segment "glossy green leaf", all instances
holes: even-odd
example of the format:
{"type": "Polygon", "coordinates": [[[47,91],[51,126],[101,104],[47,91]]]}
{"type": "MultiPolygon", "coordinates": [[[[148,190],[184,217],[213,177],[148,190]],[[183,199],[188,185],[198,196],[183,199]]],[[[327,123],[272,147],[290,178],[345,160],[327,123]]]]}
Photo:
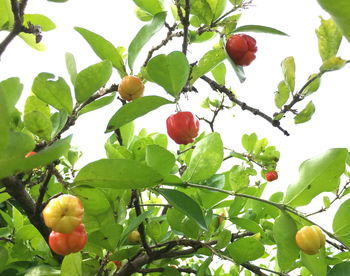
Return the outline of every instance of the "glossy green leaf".
{"type": "Polygon", "coordinates": [[[92,94],[105,85],[111,76],[112,72],[112,63],[108,60],[106,60],[88,67],[78,73],[74,84],[76,100],[80,103],[88,99],[92,94]]]}
{"type": "Polygon", "coordinates": [[[223,160],[223,144],[219,133],[213,133],[209,134],[197,143],[195,148],[192,153],[190,162],[185,172],[182,176],[182,180],[193,182],[195,183],[208,178],[212,176],[220,167],[223,160]]]}
{"type": "Polygon", "coordinates": [[[14,20],[14,18],[11,6],[11,4],[10,0],[0,0],[0,15],[1,13],[0,20],[0,30],[2,29],[7,30],[11,30],[9,29],[13,26],[14,20]]]}
{"type": "Polygon", "coordinates": [[[66,123],[68,118],[68,114],[63,110],[59,111],[61,112],[56,112],[53,114],[52,115],[50,119],[51,120],[52,128],[52,132],[51,136],[54,137],[62,130],[66,123]]]}
{"type": "Polygon", "coordinates": [[[64,257],[61,267],[61,276],[83,276],[82,269],[82,257],[80,252],[76,252],[78,253],[72,253],[64,257]]]}
{"type": "Polygon", "coordinates": [[[29,21],[32,25],[36,25],[40,26],[41,30],[44,31],[49,31],[55,29],[56,27],[55,23],[49,18],[47,16],[40,14],[24,14],[24,26],[28,27],[29,25],[28,26],[29,21]]]}
{"type": "Polygon", "coordinates": [[[87,105],[82,109],[80,110],[78,114],[79,116],[86,113],[99,109],[108,105],[114,101],[116,93],[115,92],[111,94],[111,95],[100,98],[87,105]]]}
{"type": "Polygon", "coordinates": [[[8,250],[5,247],[1,246],[0,247],[0,261],[1,259],[0,266],[0,274],[6,266],[7,262],[9,258],[8,250]]]}
{"type": "Polygon", "coordinates": [[[338,70],[344,67],[346,65],[347,61],[339,57],[334,56],[324,61],[320,68],[320,70],[321,72],[332,71],[338,70]]]}
{"type": "Polygon", "coordinates": [[[22,32],[17,36],[19,37],[28,45],[32,48],[38,51],[44,51],[46,50],[46,46],[41,42],[37,43],[36,38],[37,37],[33,34],[31,34],[22,32]]]}
{"type": "Polygon", "coordinates": [[[166,16],[166,12],[163,12],[156,14],[153,19],[152,22],[142,27],[130,44],[128,50],[128,64],[130,69],[132,70],[133,68],[134,63],[139,53],[146,43],[164,26],[166,16]]]}
{"type": "Polygon", "coordinates": [[[133,1],[138,7],[152,15],[156,15],[156,14],[161,12],[164,11],[164,0],[133,0],[133,1]]]}
{"type": "Polygon", "coordinates": [[[315,255],[310,255],[306,254],[303,252],[301,252],[301,261],[304,266],[310,271],[312,275],[322,276],[326,276],[327,274],[327,265],[324,250],[321,251],[321,252],[315,255]]]}
{"type": "Polygon", "coordinates": [[[199,226],[204,230],[208,230],[207,225],[202,211],[199,205],[190,197],[184,193],[176,190],[168,189],[157,189],[166,199],[172,206],[190,218],[191,218],[196,221],[199,226]]]}
{"type": "Polygon", "coordinates": [[[22,93],[23,89],[23,85],[20,81],[20,79],[16,77],[12,77],[7,79],[0,82],[0,87],[2,88],[4,95],[6,99],[6,103],[8,104],[9,108],[14,107],[18,101],[22,93]]]}
{"type": "Polygon", "coordinates": [[[246,25],[238,27],[234,30],[234,33],[243,32],[250,32],[265,33],[279,35],[283,35],[288,36],[288,34],[274,28],[265,26],[257,25],[246,25]]]}
{"type": "Polygon", "coordinates": [[[167,220],[167,221],[172,229],[176,231],[182,232],[183,230],[183,223],[182,223],[185,218],[185,216],[183,212],[181,212],[176,208],[169,208],[166,214],[167,220]]]}
{"type": "Polygon", "coordinates": [[[61,271],[53,268],[53,267],[46,265],[39,265],[30,268],[26,271],[25,276],[48,276],[61,275],[61,271]]]}
{"type": "Polygon", "coordinates": [[[310,101],[303,110],[294,117],[294,123],[297,124],[303,123],[309,121],[311,118],[315,111],[315,107],[312,101],[310,101]]]}
{"type": "Polygon", "coordinates": [[[309,76],[308,81],[312,79],[315,79],[308,85],[307,85],[302,93],[303,96],[307,96],[310,95],[318,90],[320,86],[321,82],[321,77],[317,77],[317,74],[313,74],[309,76]]]}
{"type": "Polygon", "coordinates": [[[217,244],[215,246],[216,249],[220,249],[224,248],[228,246],[232,238],[232,234],[229,230],[225,229],[223,229],[219,234],[217,240],[217,244]]]}
{"type": "Polygon", "coordinates": [[[234,225],[235,223],[236,227],[244,229],[253,233],[259,233],[263,234],[263,230],[259,224],[252,220],[245,218],[230,218],[230,220],[234,225]]]}
{"type": "Polygon", "coordinates": [[[350,275],[350,262],[341,262],[343,263],[339,263],[332,267],[332,268],[329,272],[328,270],[327,276],[345,276],[350,275]]]}
{"type": "Polygon", "coordinates": [[[230,57],[227,53],[225,48],[225,54],[226,58],[230,63],[236,74],[241,84],[242,83],[246,80],[246,79],[244,70],[242,66],[235,64],[235,63],[230,57]]]}
{"type": "Polygon", "coordinates": [[[217,19],[222,14],[225,9],[227,1],[228,0],[206,0],[210,6],[211,9],[213,14],[213,20],[217,19]]]}
{"type": "Polygon", "coordinates": [[[78,73],[77,72],[76,64],[75,60],[74,55],[68,52],[65,55],[65,57],[66,67],[70,77],[71,83],[74,85],[76,78],[78,73]]]}
{"type": "Polygon", "coordinates": [[[335,191],[338,187],[340,182],[340,177],[343,173],[345,169],[345,165],[348,152],[347,149],[341,148],[336,148],[328,150],[319,156],[307,160],[302,163],[299,169],[299,179],[293,184],[288,186],[288,187],[284,202],[287,204],[294,206],[302,206],[308,204],[314,197],[323,192],[335,191]]]}
{"type": "Polygon", "coordinates": [[[250,153],[251,152],[253,151],[258,140],[256,133],[253,133],[249,135],[248,134],[244,134],[242,137],[241,142],[245,150],[250,153]]]}
{"type": "Polygon", "coordinates": [[[333,231],[336,237],[346,240],[350,239],[350,199],[348,199],[340,205],[337,211],[334,216],[332,225],[333,231]]]}
{"type": "Polygon", "coordinates": [[[226,67],[224,63],[223,62],[219,64],[215,67],[215,68],[211,70],[211,72],[216,82],[221,85],[225,85],[226,71],[226,67]]]}
{"type": "Polygon", "coordinates": [[[332,19],[324,20],[321,16],[321,23],[320,28],[316,29],[316,33],[318,38],[318,46],[320,55],[322,59],[322,61],[324,61],[336,55],[338,51],[342,38],[342,34],[341,32],[335,23],[332,19]]]}
{"type": "Polygon", "coordinates": [[[0,159],[4,159],[5,160],[8,158],[23,158],[28,152],[32,151],[35,146],[35,143],[32,137],[27,134],[20,132],[14,132],[10,131],[8,134],[8,138],[10,142],[7,145],[0,153],[0,159]]]}
{"type": "Polygon", "coordinates": [[[25,158],[23,154],[23,156],[17,156],[9,157],[5,159],[0,159],[0,179],[9,176],[14,175],[21,172],[47,165],[48,164],[62,156],[69,149],[72,136],[69,136],[65,138],[56,142],[47,148],[28,158],[25,158]]]}
{"type": "Polygon", "coordinates": [[[181,273],[176,269],[172,267],[168,266],[166,266],[163,271],[160,275],[161,276],[181,276],[181,273]]]}
{"type": "Polygon", "coordinates": [[[73,107],[72,97],[70,92],[70,88],[63,78],[59,77],[57,80],[54,75],[49,73],[40,73],[34,80],[32,87],[32,91],[38,98],[52,106],[58,110],[64,109],[70,114],[71,114],[73,107]]]}
{"type": "Polygon", "coordinates": [[[154,169],[158,172],[163,175],[170,173],[173,168],[175,164],[175,157],[171,152],[164,148],[160,146],[156,145],[148,145],[146,148],[146,154],[145,158],[146,164],[150,167],[154,169]]]}
{"type": "Polygon", "coordinates": [[[7,146],[9,139],[9,127],[10,129],[9,120],[9,110],[7,100],[4,89],[0,85],[0,134],[1,132],[0,139],[0,152],[7,146]]]}
{"type": "Polygon", "coordinates": [[[337,5],[334,5],[334,2],[330,0],[318,0],[318,2],[324,10],[328,12],[336,23],[345,37],[346,37],[349,42],[350,40],[350,15],[349,17],[350,11],[350,3],[346,0],[339,0],[337,1],[337,5]]]}
{"type": "Polygon", "coordinates": [[[189,33],[189,42],[192,43],[200,43],[208,41],[216,37],[217,33],[213,32],[205,32],[201,34],[199,34],[195,31],[190,30],[189,33]]]}
{"type": "Polygon", "coordinates": [[[278,89],[276,93],[275,94],[275,104],[277,108],[281,109],[284,104],[288,101],[290,94],[290,90],[285,81],[281,81],[278,85],[278,89]]]}
{"type": "MultiPolygon", "coordinates": [[[[219,202],[226,198],[229,195],[222,193],[218,193],[214,191],[204,190],[206,189],[202,189],[197,191],[198,196],[201,200],[201,205],[205,208],[211,208],[219,202]]],[[[201,185],[218,188],[221,189],[226,189],[230,190],[229,184],[228,181],[226,186],[225,175],[221,174],[214,174],[213,176],[199,183],[201,185]]]]}
{"type": "Polygon", "coordinates": [[[189,65],[188,61],[186,57],[183,53],[178,51],[174,51],[167,55],[163,54],[154,57],[148,62],[147,67],[147,71],[152,80],[161,86],[171,95],[176,98],[178,98],[179,94],[182,90],[186,84],[188,79],[189,73],[189,65]]]}
{"type": "Polygon", "coordinates": [[[74,29],[80,33],[83,37],[89,44],[98,57],[103,60],[107,59],[111,61],[113,65],[118,71],[120,76],[123,77],[127,75],[125,68],[123,59],[121,55],[111,42],[110,42],[101,36],[84,28],[76,27],[74,29]]]}
{"type": "Polygon", "coordinates": [[[211,255],[209,258],[208,256],[204,262],[203,261],[199,268],[196,274],[196,276],[205,276],[209,274],[207,274],[209,270],[209,266],[213,260],[213,258],[211,255]]]}
{"type": "MultiPolygon", "coordinates": [[[[191,14],[198,16],[202,23],[207,24],[205,25],[210,25],[210,24],[214,18],[214,15],[210,5],[209,5],[208,1],[198,0],[191,0],[191,14]]],[[[182,7],[184,7],[184,2],[186,1],[182,1],[182,7]]]]}
{"type": "Polygon", "coordinates": [[[241,264],[246,262],[255,260],[261,257],[264,253],[265,252],[264,247],[256,238],[252,237],[245,237],[247,238],[242,238],[235,241],[229,245],[227,247],[228,253],[237,264],[241,264]]]}
{"type": "Polygon", "coordinates": [[[126,189],[136,189],[150,187],[154,186],[160,183],[163,179],[161,175],[153,169],[135,160],[125,159],[103,159],[90,163],[82,168],[79,172],[74,181],[75,185],[86,185],[103,188],[126,189]]]}
{"type": "Polygon", "coordinates": [[[48,141],[51,140],[52,128],[52,124],[50,118],[41,112],[39,111],[30,111],[32,112],[25,113],[24,120],[24,126],[31,132],[40,138],[48,141]]]}
{"type": "Polygon", "coordinates": [[[131,122],[137,118],[142,116],[158,108],[163,105],[172,103],[174,103],[166,99],[158,96],[145,96],[137,99],[122,106],[112,117],[108,123],[107,127],[106,132],[112,131],[126,124],[131,122]]]}
{"type": "Polygon", "coordinates": [[[284,80],[290,91],[293,92],[295,87],[295,74],[296,68],[295,64],[294,57],[291,56],[284,59],[281,64],[282,70],[284,76],[284,80]]]}
{"type": "Polygon", "coordinates": [[[153,19],[153,15],[142,9],[138,7],[136,7],[134,12],[135,12],[136,17],[142,21],[146,21],[144,22],[151,21],[153,19]]]}
{"type": "Polygon", "coordinates": [[[295,242],[295,236],[297,232],[297,226],[293,219],[285,212],[281,212],[279,216],[276,219],[273,225],[273,236],[275,241],[277,245],[277,258],[278,264],[282,271],[288,271],[294,267],[295,262],[299,257],[299,249],[295,242]]]}
{"type": "Polygon", "coordinates": [[[225,60],[225,51],[221,48],[217,48],[219,49],[215,49],[211,50],[204,54],[204,56],[200,59],[198,64],[193,67],[191,77],[190,83],[191,85],[199,78],[203,75],[215,68],[218,64],[225,60]]]}

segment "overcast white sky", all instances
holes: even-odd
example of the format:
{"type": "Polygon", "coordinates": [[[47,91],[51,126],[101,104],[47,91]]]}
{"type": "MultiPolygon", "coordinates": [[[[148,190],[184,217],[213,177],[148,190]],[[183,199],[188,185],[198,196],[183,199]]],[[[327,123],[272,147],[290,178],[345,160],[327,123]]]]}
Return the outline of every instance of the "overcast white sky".
{"type": "MultiPolygon", "coordinates": [[[[20,77],[25,86],[21,100],[22,104],[29,93],[33,78],[40,72],[48,72],[63,76],[69,83],[69,78],[65,68],[64,53],[71,52],[75,57],[79,70],[98,62],[98,58],[78,33],[73,30],[74,26],[84,27],[103,36],[117,46],[127,47],[137,32],[145,23],[137,20],[133,13],[134,5],[131,0],[101,0],[97,1],[73,0],[60,4],[39,0],[29,0],[26,13],[41,13],[50,17],[57,24],[57,29],[45,34],[43,40],[48,49],[44,52],[37,52],[28,47],[19,39],[14,40],[2,57],[0,64],[1,79],[16,76],[20,77]]],[[[279,63],[287,56],[295,56],[297,72],[296,88],[302,87],[309,75],[317,72],[321,62],[318,52],[315,31],[320,22],[319,16],[329,17],[318,5],[316,0],[307,1],[281,0],[254,1],[252,8],[243,12],[239,25],[256,24],[274,27],[288,33],[290,37],[249,33],[257,39],[258,50],[256,59],[246,70],[247,81],[241,85],[230,68],[227,74],[227,84],[233,88],[240,99],[270,115],[276,111],[273,99],[278,82],[283,79],[279,63]]],[[[292,135],[287,137],[262,119],[247,112],[242,112],[237,108],[219,116],[216,129],[220,131],[225,145],[239,151],[243,150],[240,143],[242,134],[256,132],[260,138],[266,137],[272,145],[277,146],[281,153],[281,159],[278,168],[280,179],[269,185],[268,192],[285,191],[286,186],[296,180],[298,167],[302,161],[333,147],[350,147],[350,133],[348,124],[349,112],[350,69],[348,64],[342,71],[329,73],[323,76],[321,89],[311,97],[316,107],[316,112],[311,121],[301,125],[294,125],[292,117],[282,119],[282,124],[292,135]]],[[[108,107],[82,116],[73,129],[74,135],[73,145],[79,145],[84,154],[79,166],[105,156],[103,146],[107,137],[104,133],[107,122],[119,105],[117,101],[108,107]]],[[[165,120],[173,111],[167,106],[160,111],[152,113],[137,121],[137,128],[146,127],[151,132],[157,131],[165,133],[165,120]]],[[[181,104],[182,110],[190,109],[200,116],[206,115],[192,103],[200,100],[211,91],[203,82],[199,81],[195,85],[200,91],[199,95],[189,95],[190,101],[183,100],[181,104]]],[[[199,44],[190,49],[189,59],[192,63],[203,54],[203,45],[199,44]]],[[[146,83],[145,95],[164,93],[159,86],[146,83]]],[[[338,55],[349,60],[349,44],[344,38],[338,55]]],[[[163,38],[166,32],[162,31],[144,48],[149,49],[163,38]]],[[[170,44],[170,48],[159,51],[166,54],[181,44],[179,39],[170,44]]],[[[143,63],[146,52],[138,57],[134,68],[143,63]]],[[[119,76],[114,73],[110,83],[119,83],[119,76]]],[[[300,111],[308,101],[296,106],[300,111]]],[[[212,44],[208,42],[206,51],[217,41],[213,39],[212,44]]],[[[210,130],[202,123],[202,130],[210,130]]],[[[170,146],[175,149],[175,144],[170,141],[170,146]]],[[[0,39],[5,35],[0,32],[0,39]]]]}

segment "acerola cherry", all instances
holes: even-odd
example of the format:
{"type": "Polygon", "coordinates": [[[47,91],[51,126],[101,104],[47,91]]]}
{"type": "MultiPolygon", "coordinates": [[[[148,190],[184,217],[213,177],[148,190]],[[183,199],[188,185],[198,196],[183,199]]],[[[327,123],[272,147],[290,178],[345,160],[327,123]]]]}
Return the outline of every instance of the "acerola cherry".
{"type": "Polygon", "coordinates": [[[28,153],[25,155],[25,158],[27,158],[36,154],[37,152],[32,151],[28,153]]]}
{"type": "Polygon", "coordinates": [[[185,144],[185,145],[194,141],[194,138],[198,136],[199,128],[199,120],[190,112],[178,112],[168,117],[166,121],[167,131],[168,135],[178,144],[185,144]]]}
{"type": "Polygon", "coordinates": [[[68,254],[81,251],[85,246],[87,242],[87,234],[86,232],[83,224],[80,224],[78,227],[73,230],[73,232],[66,234],[53,231],[51,233],[49,236],[49,245],[52,250],[56,253],[63,256],[68,255],[68,254]]]}
{"type": "Polygon", "coordinates": [[[255,54],[257,51],[256,40],[252,37],[248,35],[242,34],[239,34],[229,37],[226,43],[226,50],[231,59],[235,62],[235,64],[242,66],[247,66],[256,58],[255,54]]]}
{"type": "Polygon", "coordinates": [[[278,179],[278,173],[275,171],[270,171],[266,173],[265,176],[266,180],[270,182],[275,180],[278,179]]]}
{"type": "Polygon", "coordinates": [[[76,227],[82,223],[84,212],[84,208],[82,203],[78,197],[71,195],[65,194],[53,199],[47,204],[42,213],[45,225],[53,229],[53,231],[63,233],[71,233],[76,227]]]}
{"type": "Polygon", "coordinates": [[[296,234],[296,243],[299,248],[300,249],[305,253],[309,255],[313,255],[318,253],[321,247],[324,246],[325,242],[325,236],[322,231],[318,226],[314,225],[310,226],[305,226],[300,229],[296,234]]]}
{"type": "Polygon", "coordinates": [[[128,237],[129,242],[134,243],[138,243],[140,240],[140,233],[136,230],[135,230],[131,232],[128,237]]]}
{"type": "Polygon", "coordinates": [[[144,85],[141,80],[141,79],[135,76],[125,76],[121,81],[118,86],[118,91],[123,100],[130,101],[131,101],[142,96],[143,96],[144,89],[144,85]]]}
{"type": "Polygon", "coordinates": [[[116,261],[112,261],[116,266],[117,267],[116,270],[117,271],[121,268],[122,264],[122,262],[117,260],[116,261]]]}

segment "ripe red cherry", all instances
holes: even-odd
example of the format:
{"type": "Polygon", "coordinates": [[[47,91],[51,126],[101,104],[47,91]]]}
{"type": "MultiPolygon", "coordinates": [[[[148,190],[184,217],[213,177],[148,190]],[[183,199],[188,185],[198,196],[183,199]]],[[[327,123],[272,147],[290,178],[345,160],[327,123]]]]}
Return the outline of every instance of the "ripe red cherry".
{"type": "Polygon", "coordinates": [[[270,182],[275,180],[278,179],[278,173],[275,171],[270,171],[266,173],[265,176],[266,180],[270,182]]]}
{"type": "Polygon", "coordinates": [[[229,38],[226,43],[226,50],[231,59],[235,62],[235,64],[242,66],[247,66],[256,58],[255,53],[257,52],[256,41],[254,38],[248,35],[242,34],[238,34],[230,37],[229,38]]]}
{"type": "Polygon", "coordinates": [[[185,144],[185,145],[194,141],[194,138],[198,136],[199,128],[199,120],[190,112],[177,112],[167,118],[166,122],[167,130],[168,135],[178,144],[185,144]]]}
{"type": "Polygon", "coordinates": [[[50,235],[49,236],[49,245],[52,250],[56,253],[63,256],[68,255],[68,254],[81,251],[85,246],[87,242],[87,234],[84,228],[84,224],[80,224],[74,231],[68,234],[64,234],[59,232],[52,231],[50,235]]]}

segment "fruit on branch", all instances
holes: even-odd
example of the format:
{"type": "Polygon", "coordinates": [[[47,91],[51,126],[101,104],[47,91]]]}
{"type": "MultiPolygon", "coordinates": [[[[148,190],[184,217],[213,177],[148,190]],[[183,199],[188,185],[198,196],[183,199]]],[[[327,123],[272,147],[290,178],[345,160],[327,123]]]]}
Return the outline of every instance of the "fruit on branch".
{"type": "Polygon", "coordinates": [[[219,227],[225,220],[225,213],[221,213],[217,218],[218,222],[219,227]]]}
{"type": "Polygon", "coordinates": [[[32,152],[28,152],[25,156],[25,158],[27,158],[36,154],[38,152],[30,151],[32,152]]]}
{"type": "Polygon", "coordinates": [[[234,62],[236,64],[242,66],[247,66],[256,58],[255,54],[257,51],[256,40],[252,37],[248,35],[242,34],[237,34],[230,37],[229,37],[226,43],[226,49],[227,53],[234,62]]]}
{"type": "Polygon", "coordinates": [[[278,173],[275,171],[270,171],[266,173],[265,176],[266,180],[270,182],[275,180],[278,179],[278,173]]]}
{"type": "Polygon", "coordinates": [[[81,224],[70,233],[66,234],[53,231],[50,233],[49,238],[49,245],[52,250],[56,253],[63,256],[68,255],[68,254],[81,251],[85,246],[87,242],[87,234],[86,232],[83,224],[81,224]]]}
{"type": "Polygon", "coordinates": [[[140,233],[136,230],[135,230],[131,232],[128,237],[129,242],[134,243],[138,243],[140,240],[140,233]]]}
{"type": "Polygon", "coordinates": [[[78,226],[82,223],[84,212],[84,208],[82,203],[78,197],[71,195],[65,194],[50,200],[44,209],[42,213],[44,221],[46,226],[50,227],[53,231],[63,233],[70,233],[78,226]]]}
{"type": "Polygon", "coordinates": [[[117,267],[116,270],[117,271],[121,268],[122,264],[122,262],[117,260],[113,261],[112,261],[116,266],[117,267]]]}
{"type": "Polygon", "coordinates": [[[325,236],[322,231],[318,226],[314,225],[310,226],[305,226],[300,229],[296,234],[295,240],[298,247],[305,253],[309,255],[313,255],[318,253],[321,247],[325,246],[325,236]]]}
{"type": "Polygon", "coordinates": [[[199,120],[190,112],[177,112],[167,118],[166,122],[167,130],[168,135],[178,144],[185,144],[185,145],[194,141],[194,138],[198,136],[199,128],[199,120]]]}
{"type": "Polygon", "coordinates": [[[144,89],[144,85],[141,80],[141,79],[135,76],[129,75],[130,76],[125,76],[121,81],[118,86],[118,91],[122,99],[126,100],[127,101],[131,101],[138,98],[143,96],[144,89]]]}

